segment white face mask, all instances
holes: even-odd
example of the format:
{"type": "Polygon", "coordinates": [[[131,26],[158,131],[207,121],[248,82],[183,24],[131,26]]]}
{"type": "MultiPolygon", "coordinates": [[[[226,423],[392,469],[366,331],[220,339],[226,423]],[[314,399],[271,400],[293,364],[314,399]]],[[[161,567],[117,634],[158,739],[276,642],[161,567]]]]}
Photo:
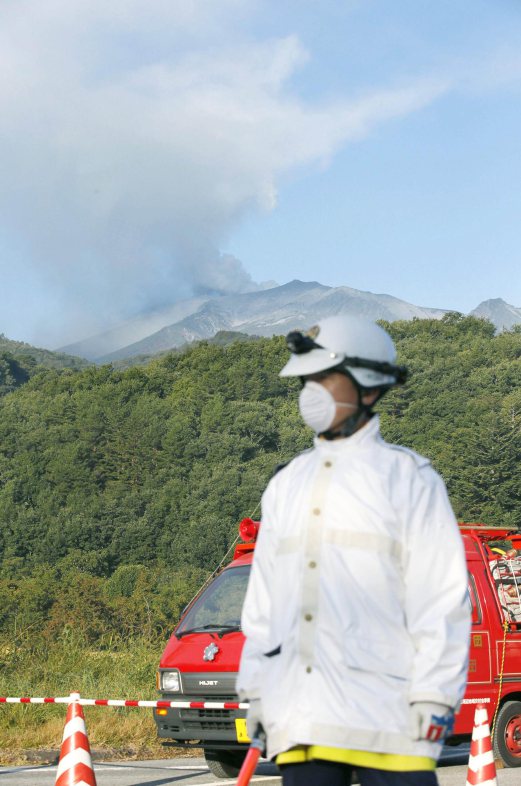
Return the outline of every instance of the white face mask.
{"type": "Polygon", "coordinates": [[[299,398],[299,409],[304,422],[318,434],[328,430],[331,426],[335,418],[337,407],[344,407],[348,409],[357,410],[358,406],[353,404],[337,402],[329,391],[324,386],[317,382],[313,381],[307,381],[300,393],[299,398]]]}

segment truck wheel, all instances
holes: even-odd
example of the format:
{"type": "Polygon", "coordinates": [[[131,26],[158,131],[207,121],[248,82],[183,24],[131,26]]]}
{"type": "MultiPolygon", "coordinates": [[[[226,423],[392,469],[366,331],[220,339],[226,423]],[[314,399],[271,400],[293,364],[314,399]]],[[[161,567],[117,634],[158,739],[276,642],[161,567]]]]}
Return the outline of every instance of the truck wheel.
{"type": "Polygon", "coordinates": [[[493,744],[495,756],[501,758],[508,767],[521,767],[521,701],[506,701],[501,707],[497,715],[494,733],[494,739],[493,744]]]}
{"type": "Polygon", "coordinates": [[[205,748],[204,753],[206,762],[212,774],[219,778],[237,778],[241,767],[246,755],[247,751],[233,751],[217,749],[209,749],[205,748]]]}

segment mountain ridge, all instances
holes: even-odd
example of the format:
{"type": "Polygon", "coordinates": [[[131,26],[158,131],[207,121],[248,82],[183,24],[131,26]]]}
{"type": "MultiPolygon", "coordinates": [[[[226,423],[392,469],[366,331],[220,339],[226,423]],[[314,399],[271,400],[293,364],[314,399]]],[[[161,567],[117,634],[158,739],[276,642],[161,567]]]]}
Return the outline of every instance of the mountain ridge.
{"type": "Polygon", "coordinates": [[[482,302],[474,310],[469,313],[473,316],[481,317],[491,320],[498,330],[510,330],[517,324],[521,324],[521,309],[507,303],[501,298],[493,298],[482,302]]]}
{"type": "MultiPolygon", "coordinates": [[[[206,296],[178,302],[160,312],[144,315],[89,339],[62,347],[59,351],[82,356],[97,363],[108,363],[140,355],[151,355],[179,347],[198,340],[209,339],[220,331],[236,331],[251,335],[266,336],[283,334],[294,328],[302,328],[328,316],[344,312],[356,314],[375,320],[440,319],[451,310],[418,306],[391,295],[374,293],[345,286],[335,287],[324,285],[317,281],[306,282],[295,279],[284,284],[239,294],[206,296]],[[146,333],[147,328],[160,325],[157,329],[146,333]],[[138,340],[125,341],[132,334],[138,340]]],[[[509,329],[521,322],[521,310],[508,304],[499,297],[481,303],[469,314],[490,319],[498,330],[509,329]]]]}
{"type": "Polygon", "coordinates": [[[10,339],[2,333],[0,333],[0,353],[6,353],[16,358],[24,358],[35,365],[52,369],[75,368],[84,368],[92,364],[81,356],[73,355],[57,350],[53,351],[45,348],[35,346],[22,341],[10,339]]]}

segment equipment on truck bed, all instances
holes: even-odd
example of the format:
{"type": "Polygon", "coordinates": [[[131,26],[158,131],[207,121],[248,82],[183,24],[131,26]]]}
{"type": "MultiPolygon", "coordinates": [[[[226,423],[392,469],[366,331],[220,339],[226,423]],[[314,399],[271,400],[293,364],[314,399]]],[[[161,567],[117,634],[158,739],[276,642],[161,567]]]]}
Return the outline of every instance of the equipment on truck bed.
{"type": "Polygon", "coordinates": [[[512,549],[503,555],[489,561],[490,567],[497,591],[500,603],[505,615],[506,621],[521,622],[521,557],[518,557],[516,549],[512,549]]]}

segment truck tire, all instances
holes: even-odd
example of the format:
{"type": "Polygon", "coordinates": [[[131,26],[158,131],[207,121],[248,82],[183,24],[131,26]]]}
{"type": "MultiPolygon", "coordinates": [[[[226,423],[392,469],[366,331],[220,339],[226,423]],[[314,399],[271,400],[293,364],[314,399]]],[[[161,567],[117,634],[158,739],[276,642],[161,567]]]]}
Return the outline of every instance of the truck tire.
{"type": "Polygon", "coordinates": [[[494,731],[494,738],[493,745],[495,757],[501,758],[507,767],[521,767],[521,701],[510,700],[504,703],[501,707],[497,716],[494,731]]]}
{"type": "Polygon", "coordinates": [[[204,748],[204,753],[206,762],[212,774],[219,778],[236,778],[238,775],[246,755],[247,751],[235,751],[216,749],[210,749],[204,748]]]}

